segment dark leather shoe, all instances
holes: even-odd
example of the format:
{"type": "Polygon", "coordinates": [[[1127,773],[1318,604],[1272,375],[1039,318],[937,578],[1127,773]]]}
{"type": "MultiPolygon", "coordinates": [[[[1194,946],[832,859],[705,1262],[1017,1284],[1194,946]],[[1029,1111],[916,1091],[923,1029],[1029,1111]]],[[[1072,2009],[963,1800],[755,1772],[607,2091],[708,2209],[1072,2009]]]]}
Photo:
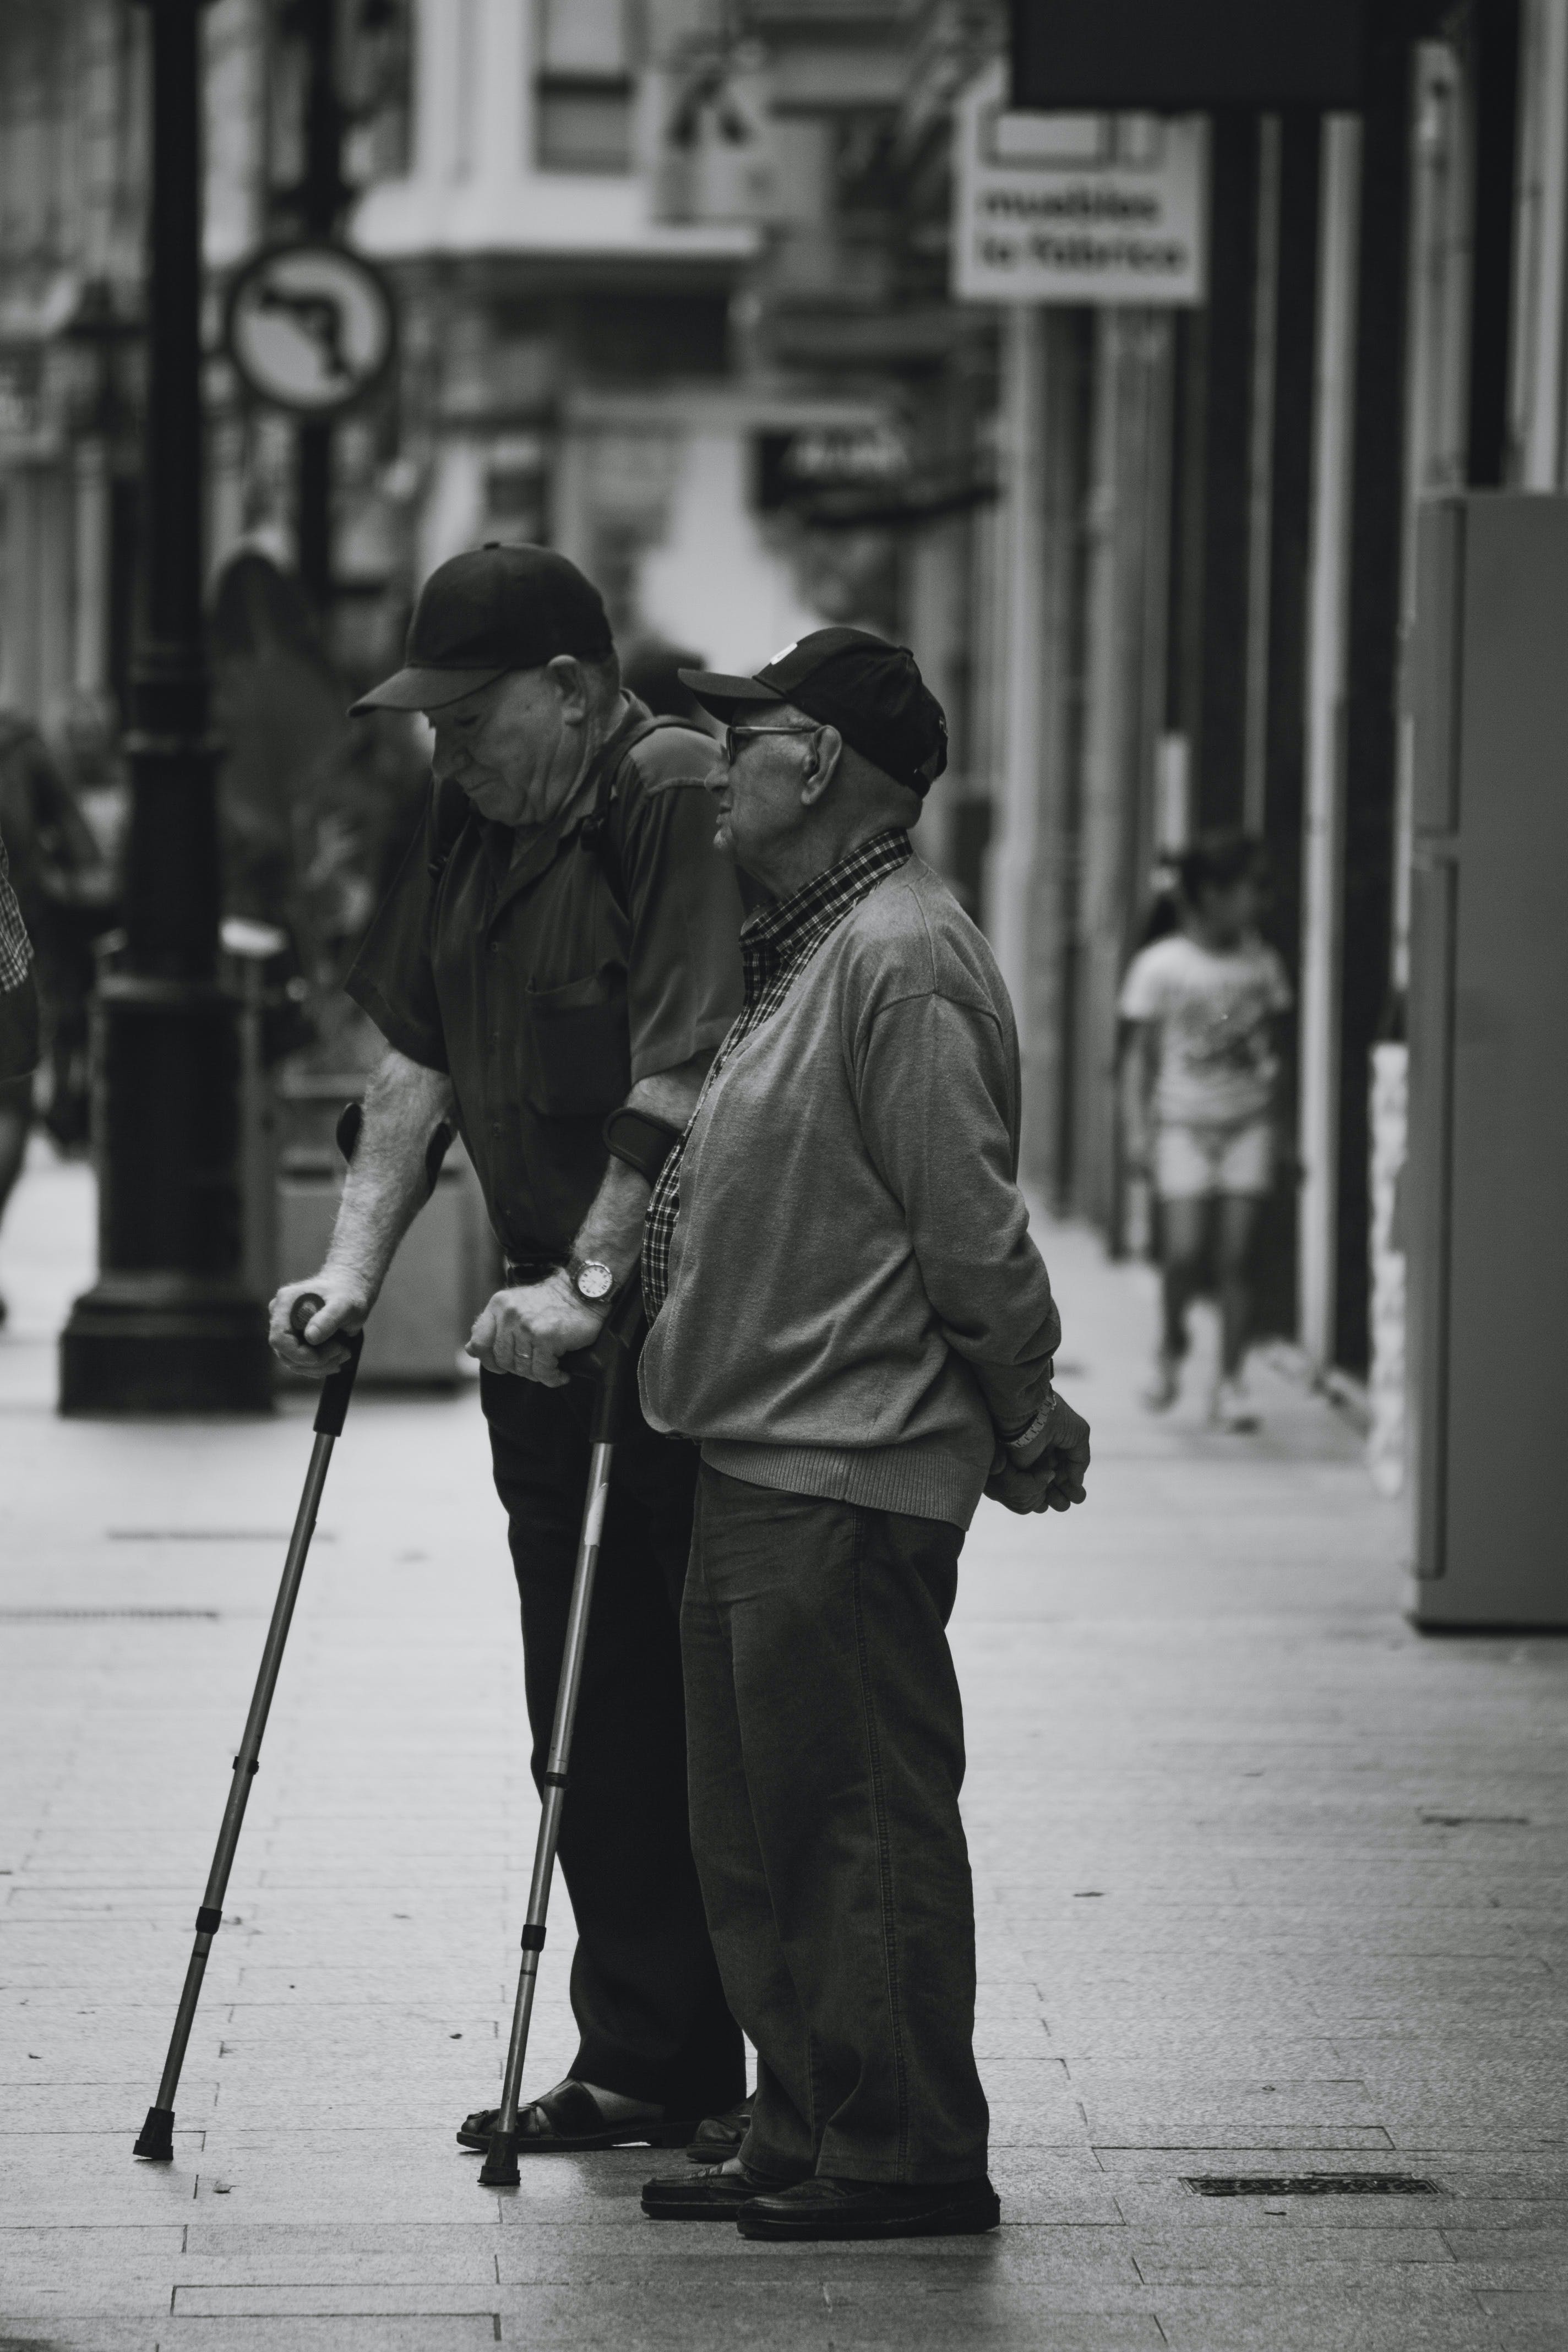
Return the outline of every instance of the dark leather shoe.
{"type": "Polygon", "coordinates": [[[738,2153],[750,2127],[752,2100],[749,2097],[730,2109],[701,2120],[687,2150],[688,2158],[695,2164],[716,2166],[738,2153]]]}
{"type": "Polygon", "coordinates": [[[790,2188],[757,2195],[738,2209],[736,2218],[741,2235],[760,2240],[874,2239],[984,2233],[999,2226],[1000,2202],[988,2179],[945,2184],[911,2186],[814,2178],[790,2188]]]}
{"type": "MultiPolygon", "coordinates": [[[[518,2155],[599,2151],[641,2145],[658,2147],[685,2147],[698,2126],[695,2119],[647,2116],[609,2125],[588,2090],[571,2081],[519,2111],[518,2155]]],[[[460,2147],[487,2154],[500,2111],[495,2107],[471,2112],[456,2134],[460,2147]]]]}
{"type": "Polygon", "coordinates": [[[688,2170],[680,2175],[658,2176],[646,2182],[642,2193],[642,2210],[650,2219],[662,2220],[734,2221],[739,2210],[765,2192],[781,2189],[784,2185],[748,2169],[735,2158],[725,2163],[688,2170]]]}

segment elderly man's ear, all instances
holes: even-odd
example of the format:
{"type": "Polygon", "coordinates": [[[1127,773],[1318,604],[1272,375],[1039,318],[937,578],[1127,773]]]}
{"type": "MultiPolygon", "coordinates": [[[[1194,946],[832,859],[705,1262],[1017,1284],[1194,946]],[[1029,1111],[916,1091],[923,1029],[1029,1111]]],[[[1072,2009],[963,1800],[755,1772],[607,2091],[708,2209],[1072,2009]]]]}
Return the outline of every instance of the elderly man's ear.
{"type": "Polygon", "coordinates": [[[587,718],[591,698],[590,685],[584,665],[573,655],[561,655],[552,657],[545,666],[561,700],[563,718],[566,723],[580,723],[587,718]]]}
{"type": "Polygon", "coordinates": [[[802,784],[801,798],[803,808],[813,808],[823,800],[839,770],[844,741],[837,730],[824,723],[817,732],[815,748],[802,784]]]}

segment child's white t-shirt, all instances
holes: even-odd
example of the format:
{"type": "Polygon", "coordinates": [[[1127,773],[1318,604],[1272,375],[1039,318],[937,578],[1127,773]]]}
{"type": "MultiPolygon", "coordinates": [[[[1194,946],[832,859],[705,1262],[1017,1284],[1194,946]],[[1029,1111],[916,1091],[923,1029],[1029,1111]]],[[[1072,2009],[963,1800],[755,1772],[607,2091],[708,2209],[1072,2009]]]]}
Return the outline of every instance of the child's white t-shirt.
{"type": "Polygon", "coordinates": [[[1254,934],[1226,952],[1215,952],[1178,931],[1148,946],[1132,960],[1123,984],[1119,1009],[1125,1019],[1157,1024],[1160,1038],[1154,1114],[1164,1122],[1197,1125],[1239,1125],[1264,1116],[1270,1108],[1279,1066],[1270,1030],[1271,1017],[1289,1008],[1291,993],[1284,965],[1277,952],[1254,934]]]}

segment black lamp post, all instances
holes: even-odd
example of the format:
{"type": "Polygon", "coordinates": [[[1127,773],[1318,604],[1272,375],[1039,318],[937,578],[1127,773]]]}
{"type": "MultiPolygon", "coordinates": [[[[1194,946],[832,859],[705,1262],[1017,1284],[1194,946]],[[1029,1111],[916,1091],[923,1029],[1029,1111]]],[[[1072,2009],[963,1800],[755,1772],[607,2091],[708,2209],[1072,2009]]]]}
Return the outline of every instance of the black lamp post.
{"type": "Polygon", "coordinates": [[[60,1410],[67,1413],[262,1410],[271,1399],[264,1312],[242,1284],[238,1007],[218,979],[222,885],[203,619],[202,221],[200,0],[143,0],[151,13],[153,116],[143,546],[127,748],[133,783],[123,949],[102,971],[96,1009],[94,1130],[100,1166],[100,1278],[75,1306],[62,1339],[60,1410]]]}
{"type": "MultiPolygon", "coordinates": [[[[288,26],[304,43],[306,57],[302,175],[289,200],[302,235],[326,239],[334,236],[353,192],[342,177],[342,143],[346,117],[337,79],[338,0],[296,0],[288,26]]],[[[333,586],[331,522],[334,428],[329,418],[301,418],[297,428],[297,562],[300,580],[320,617],[329,616],[333,586]]]]}

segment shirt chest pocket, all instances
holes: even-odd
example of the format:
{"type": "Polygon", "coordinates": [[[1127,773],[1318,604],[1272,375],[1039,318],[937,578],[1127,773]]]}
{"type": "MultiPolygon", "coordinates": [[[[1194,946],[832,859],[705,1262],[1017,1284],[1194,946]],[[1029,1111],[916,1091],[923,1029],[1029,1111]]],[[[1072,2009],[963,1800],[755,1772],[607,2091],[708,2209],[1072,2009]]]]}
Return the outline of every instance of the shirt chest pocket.
{"type": "Polygon", "coordinates": [[[626,971],[618,963],[605,963],[589,977],[526,992],[527,1065],[523,1088],[533,1108],[548,1116],[602,1118],[624,1100],[630,1087],[630,1046],[626,971]]]}

